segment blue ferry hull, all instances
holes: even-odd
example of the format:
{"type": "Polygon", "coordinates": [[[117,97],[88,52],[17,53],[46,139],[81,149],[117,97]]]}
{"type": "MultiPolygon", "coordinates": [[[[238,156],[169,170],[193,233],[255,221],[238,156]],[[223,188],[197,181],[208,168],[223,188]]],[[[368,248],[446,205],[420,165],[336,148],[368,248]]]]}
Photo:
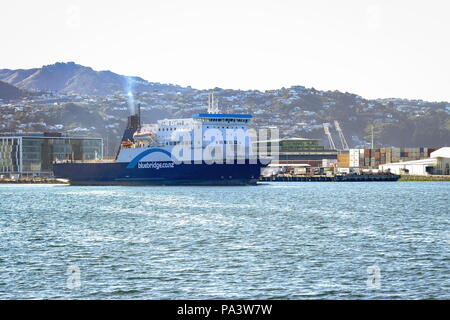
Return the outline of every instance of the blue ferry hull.
{"type": "Polygon", "coordinates": [[[259,178],[261,168],[265,166],[259,163],[255,164],[248,163],[242,164],[175,164],[171,167],[167,168],[127,168],[128,163],[108,163],[58,163],[53,165],[53,171],[56,178],[61,178],[68,179],[72,185],[244,185],[255,184],[259,178]]]}

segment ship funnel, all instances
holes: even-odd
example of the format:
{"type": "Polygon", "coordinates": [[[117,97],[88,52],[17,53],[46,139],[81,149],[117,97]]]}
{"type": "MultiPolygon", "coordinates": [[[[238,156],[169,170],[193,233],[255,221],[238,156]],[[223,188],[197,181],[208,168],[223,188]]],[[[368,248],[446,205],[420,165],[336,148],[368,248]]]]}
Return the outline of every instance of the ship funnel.
{"type": "Polygon", "coordinates": [[[122,142],[127,141],[134,142],[133,136],[135,132],[140,130],[141,128],[140,104],[138,104],[138,109],[136,114],[127,117],[127,125],[123,135],[122,142]]]}

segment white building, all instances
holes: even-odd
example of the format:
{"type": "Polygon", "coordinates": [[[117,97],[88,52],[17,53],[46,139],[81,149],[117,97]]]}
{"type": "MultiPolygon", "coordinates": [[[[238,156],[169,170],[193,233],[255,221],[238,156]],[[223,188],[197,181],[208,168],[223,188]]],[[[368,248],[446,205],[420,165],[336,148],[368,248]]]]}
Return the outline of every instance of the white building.
{"type": "Polygon", "coordinates": [[[435,170],[435,174],[448,175],[450,175],[450,147],[445,147],[437,150],[431,153],[430,156],[432,158],[437,159],[437,164],[435,170]]]}
{"type": "Polygon", "coordinates": [[[433,174],[438,175],[450,175],[450,147],[445,147],[435,151],[430,154],[430,158],[426,159],[393,163],[385,164],[379,166],[380,171],[389,171],[395,174],[427,175],[433,174]]]}

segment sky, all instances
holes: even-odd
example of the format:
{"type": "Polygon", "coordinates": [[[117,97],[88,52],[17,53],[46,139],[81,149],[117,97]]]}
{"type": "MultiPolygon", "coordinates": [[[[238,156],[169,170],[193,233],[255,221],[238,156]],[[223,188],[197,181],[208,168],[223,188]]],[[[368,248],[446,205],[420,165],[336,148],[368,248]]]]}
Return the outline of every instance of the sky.
{"type": "Polygon", "coordinates": [[[356,0],[327,1],[323,0],[165,0],[161,1],[147,0],[106,1],[96,0],[73,0],[5,1],[0,1],[0,68],[32,68],[55,63],[72,61],[99,70],[107,70],[126,75],[139,76],[149,81],[177,84],[201,89],[220,88],[265,90],[298,85],[324,90],[337,90],[354,93],[370,99],[395,97],[433,101],[450,101],[450,1],[356,0]]]}

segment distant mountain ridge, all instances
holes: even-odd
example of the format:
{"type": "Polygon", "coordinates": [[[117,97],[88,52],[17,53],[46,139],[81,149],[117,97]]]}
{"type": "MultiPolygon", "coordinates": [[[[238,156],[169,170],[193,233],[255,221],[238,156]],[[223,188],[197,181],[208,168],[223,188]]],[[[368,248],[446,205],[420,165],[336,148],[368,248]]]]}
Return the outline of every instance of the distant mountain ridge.
{"type": "Polygon", "coordinates": [[[151,83],[139,77],[131,77],[122,75],[109,71],[96,71],[89,67],[84,66],[71,62],[64,63],[58,62],[51,65],[47,65],[40,68],[26,69],[0,69],[0,80],[8,83],[22,89],[42,91],[50,91],[68,94],[68,93],[92,95],[107,95],[119,92],[126,92],[131,86],[134,92],[139,92],[151,90],[156,87],[159,89],[177,88],[180,86],[172,85],[166,85],[158,83],[151,83]]]}
{"type": "MultiPolygon", "coordinates": [[[[53,91],[48,93],[35,92],[33,99],[26,99],[9,104],[0,104],[0,131],[11,132],[18,130],[40,131],[61,130],[105,135],[109,136],[109,141],[118,143],[122,132],[120,127],[136,103],[141,104],[144,123],[150,123],[163,118],[185,118],[199,112],[206,111],[207,97],[210,91],[148,81],[138,77],[128,77],[108,71],[97,71],[71,62],[69,63],[58,63],[40,68],[13,70],[7,69],[0,70],[0,79],[25,90],[53,91]],[[133,100],[125,94],[129,91],[133,92],[133,100]]],[[[351,147],[369,146],[373,129],[375,146],[428,147],[448,146],[450,142],[450,102],[430,102],[419,100],[397,99],[365,99],[358,95],[346,92],[318,90],[301,86],[262,91],[214,88],[214,93],[219,102],[219,110],[228,113],[246,113],[254,115],[252,126],[256,128],[274,126],[279,127],[281,137],[293,137],[297,136],[322,139],[324,144],[328,143],[323,132],[323,123],[329,123],[336,140],[336,131],[333,125],[334,120],[338,120],[351,147]]],[[[20,90],[10,86],[9,91],[20,90]]]]}

